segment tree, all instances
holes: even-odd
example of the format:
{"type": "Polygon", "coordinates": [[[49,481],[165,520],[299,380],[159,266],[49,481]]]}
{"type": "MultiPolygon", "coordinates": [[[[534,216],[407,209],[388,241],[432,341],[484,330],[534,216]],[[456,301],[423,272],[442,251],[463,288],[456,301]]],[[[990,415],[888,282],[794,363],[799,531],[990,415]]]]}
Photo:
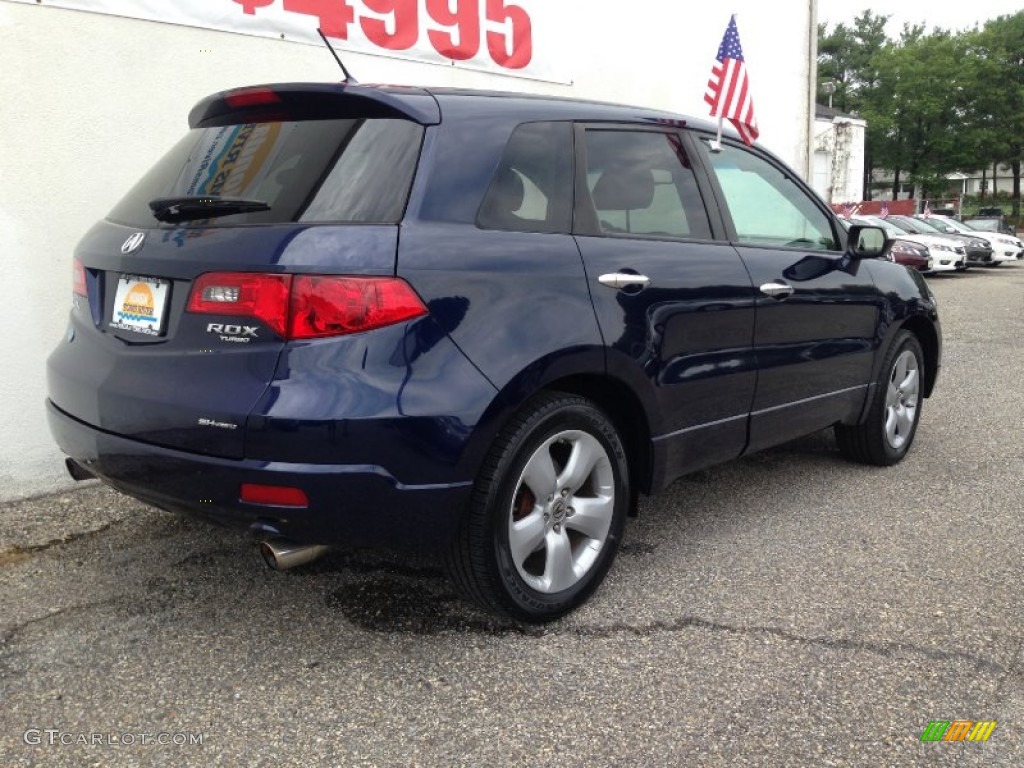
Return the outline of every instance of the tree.
{"type": "Polygon", "coordinates": [[[864,10],[849,28],[840,22],[830,33],[827,24],[819,24],[818,35],[818,101],[827,104],[828,96],[821,87],[821,82],[830,81],[836,85],[832,98],[833,107],[845,112],[857,111],[860,107],[865,89],[870,89],[876,83],[871,62],[874,56],[887,42],[885,27],[889,17],[874,14],[869,10],[864,10]]]}
{"type": "Polygon", "coordinates": [[[989,160],[1009,163],[1013,173],[1012,203],[1014,216],[1019,218],[1021,210],[1021,172],[1024,159],[1024,10],[987,22],[978,37],[975,55],[978,60],[978,69],[987,81],[981,84],[979,112],[988,113],[988,137],[993,152],[989,160]]]}
{"type": "Polygon", "coordinates": [[[906,171],[910,181],[924,188],[926,193],[942,194],[946,185],[945,175],[960,167],[964,154],[960,133],[965,116],[964,93],[972,84],[962,78],[959,69],[967,48],[964,36],[937,29],[926,36],[920,26],[905,27],[900,40],[883,48],[872,60],[879,84],[868,93],[862,112],[869,124],[868,139],[875,162],[894,171],[896,175],[893,192],[894,199],[898,190],[900,172],[906,171]]]}
{"type": "Polygon", "coordinates": [[[897,195],[903,174],[930,194],[944,193],[947,173],[959,170],[973,171],[1003,161],[1013,169],[1013,214],[1020,215],[1021,172],[1024,161],[1024,11],[987,22],[983,28],[954,33],[938,28],[928,33],[923,25],[905,25],[898,40],[889,41],[884,30],[888,18],[865,10],[850,27],[840,24],[830,31],[827,24],[819,25],[819,101],[825,96],[820,84],[825,79],[835,82],[833,104],[841,110],[860,114],[866,121],[866,169],[868,177],[876,166],[894,172],[893,197],[897,195]]]}
{"type": "MultiPolygon", "coordinates": [[[[885,27],[889,17],[884,15],[875,15],[869,10],[863,10],[850,27],[840,23],[830,32],[827,24],[819,24],[818,69],[818,103],[829,103],[829,98],[821,84],[827,81],[833,83],[834,91],[831,102],[834,107],[846,113],[861,114],[866,100],[878,85],[877,73],[873,63],[874,58],[887,43],[885,27]]],[[[864,193],[865,200],[870,198],[870,177],[875,163],[872,154],[872,143],[866,142],[864,193]]]]}

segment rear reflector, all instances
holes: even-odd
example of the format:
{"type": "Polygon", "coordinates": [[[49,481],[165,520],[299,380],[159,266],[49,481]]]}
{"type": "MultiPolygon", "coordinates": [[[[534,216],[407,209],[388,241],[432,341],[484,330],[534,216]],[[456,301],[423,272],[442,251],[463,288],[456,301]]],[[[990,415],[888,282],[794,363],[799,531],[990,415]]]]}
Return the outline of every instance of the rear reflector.
{"type": "Polygon", "coordinates": [[[427,309],[412,288],[400,278],[309,275],[285,275],[265,273],[206,273],[195,280],[186,310],[195,313],[249,317],[262,321],[286,340],[315,339],[362,332],[427,315],[427,309]]]}
{"type": "Polygon", "coordinates": [[[244,503],[256,504],[269,506],[308,507],[308,497],[302,489],[294,487],[244,483],[240,490],[240,500],[244,503]]]}
{"type": "Polygon", "coordinates": [[[84,267],[82,263],[78,258],[73,259],[73,293],[85,297],[87,296],[86,276],[84,267]]]}

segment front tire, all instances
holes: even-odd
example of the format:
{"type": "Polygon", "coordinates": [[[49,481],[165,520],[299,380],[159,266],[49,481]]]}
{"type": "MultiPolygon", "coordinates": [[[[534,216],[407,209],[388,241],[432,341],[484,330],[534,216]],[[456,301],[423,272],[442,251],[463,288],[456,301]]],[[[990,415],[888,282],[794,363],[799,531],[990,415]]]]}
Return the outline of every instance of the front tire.
{"type": "Polygon", "coordinates": [[[528,623],[555,620],[584,603],[599,586],[615,557],[625,523],[630,496],[628,464],[622,442],[612,421],[586,398],[560,393],[544,393],[528,401],[496,440],[481,469],[468,512],[448,554],[447,567],[452,580],[466,597],[489,611],[503,613],[528,623]]]}
{"type": "Polygon", "coordinates": [[[844,456],[857,462],[881,466],[888,466],[900,462],[911,448],[920,418],[924,387],[924,357],[921,346],[916,337],[908,331],[900,331],[886,355],[869,408],[867,419],[861,424],[852,426],[836,425],[835,430],[838,445],[844,456]]]}

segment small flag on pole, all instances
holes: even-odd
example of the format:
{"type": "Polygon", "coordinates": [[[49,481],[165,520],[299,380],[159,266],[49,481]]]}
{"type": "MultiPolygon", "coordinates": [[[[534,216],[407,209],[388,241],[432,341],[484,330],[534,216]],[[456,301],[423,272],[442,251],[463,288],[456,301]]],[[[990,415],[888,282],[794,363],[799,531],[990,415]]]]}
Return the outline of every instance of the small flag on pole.
{"type": "Polygon", "coordinates": [[[711,116],[719,118],[719,140],[721,136],[721,122],[723,118],[729,119],[736,128],[746,145],[752,145],[759,135],[748,78],[734,14],[731,18],[720,46],[704,98],[711,108],[711,116]]]}

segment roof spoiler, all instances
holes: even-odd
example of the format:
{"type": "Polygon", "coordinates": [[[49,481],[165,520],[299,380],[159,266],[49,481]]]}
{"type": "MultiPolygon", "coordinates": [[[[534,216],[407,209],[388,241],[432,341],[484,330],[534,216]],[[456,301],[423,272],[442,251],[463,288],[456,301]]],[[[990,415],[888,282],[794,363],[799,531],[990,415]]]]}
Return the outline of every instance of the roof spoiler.
{"type": "Polygon", "coordinates": [[[246,87],[213,94],[198,102],[189,112],[189,128],[205,128],[236,124],[240,122],[271,122],[314,119],[378,118],[408,119],[423,125],[433,125],[441,122],[440,108],[433,96],[424,89],[411,87],[360,85],[341,83],[286,83],[246,87]]]}

